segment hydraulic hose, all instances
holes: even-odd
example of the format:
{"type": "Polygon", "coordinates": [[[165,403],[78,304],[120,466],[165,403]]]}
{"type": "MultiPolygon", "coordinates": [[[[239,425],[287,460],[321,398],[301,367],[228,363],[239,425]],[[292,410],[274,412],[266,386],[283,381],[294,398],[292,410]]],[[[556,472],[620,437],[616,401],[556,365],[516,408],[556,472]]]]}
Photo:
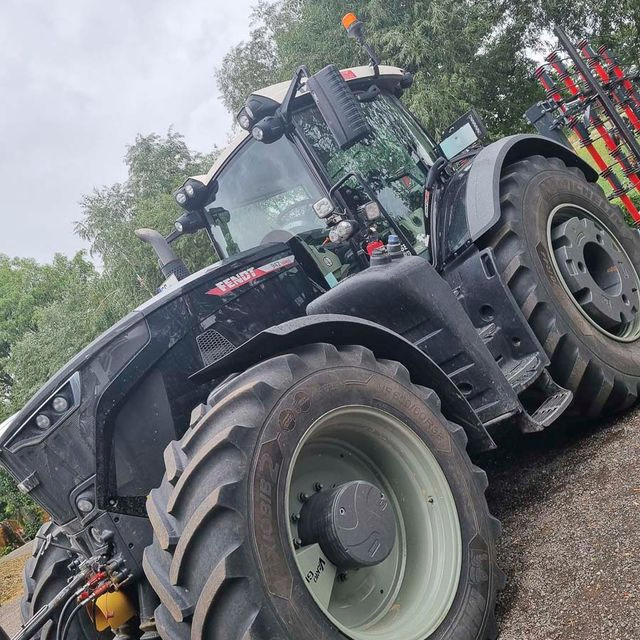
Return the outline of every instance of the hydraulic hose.
{"type": "Polygon", "coordinates": [[[72,594],[66,602],[63,607],[60,614],[56,627],[56,631],[55,640],[60,640],[62,627],[62,623],[67,613],[67,611],[70,605],[73,605],[74,601],[74,598],[76,594],[72,594]]]}
{"type": "Polygon", "coordinates": [[[75,608],[71,612],[65,624],[61,635],[59,640],[66,640],[72,621],[82,608],[84,608],[88,603],[93,601],[96,597],[92,596],[84,600],[77,604],[75,608]]]}

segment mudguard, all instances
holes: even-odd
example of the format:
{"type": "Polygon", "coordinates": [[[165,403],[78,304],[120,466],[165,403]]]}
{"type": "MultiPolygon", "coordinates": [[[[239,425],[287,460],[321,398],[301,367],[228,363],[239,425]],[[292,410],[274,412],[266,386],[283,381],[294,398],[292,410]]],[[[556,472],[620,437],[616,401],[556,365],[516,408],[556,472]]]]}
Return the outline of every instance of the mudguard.
{"type": "Polygon", "coordinates": [[[224,357],[193,374],[190,379],[196,382],[202,382],[244,370],[258,362],[302,345],[311,343],[326,342],[337,346],[355,344],[370,348],[378,358],[390,359],[401,362],[409,370],[413,382],[433,389],[441,399],[443,415],[464,427],[469,439],[469,448],[473,451],[483,451],[495,448],[495,444],[478,417],[463,395],[437,364],[424,353],[400,335],[378,324],[351,316],[334,314],[319,314],[297,318],[264,330],[224,357]]]}
{"type": "Polygon", "coordinates": [[[500,217],[500,191],[499,186],[502,169],[504,165],[532,155],[539,155],[559,158],[569,166],[577,167],[582,170],[589,182],[597,182],[598,174],[588,163],[564,146],[546,137],[539,135],[520,134],[506,137],[485,147],[474,159],[469,171],[465,195],[465,206],[469,233],[472,241],[476,240],[496,223],[500,217]]]}

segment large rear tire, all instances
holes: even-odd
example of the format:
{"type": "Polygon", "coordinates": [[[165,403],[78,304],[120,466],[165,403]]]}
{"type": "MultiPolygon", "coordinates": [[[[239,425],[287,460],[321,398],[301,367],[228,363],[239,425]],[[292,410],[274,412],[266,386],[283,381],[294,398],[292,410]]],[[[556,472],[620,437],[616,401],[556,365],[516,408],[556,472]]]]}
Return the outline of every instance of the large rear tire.
{"type": "Polygon", "coordinates": [[[163,639],[306,640],[312,638],[364,640],[476,640],[496,637],[494,610],[496,592],[504,578],[495,562],[495,542],[501,526],[490,516],[484,496],[487,476],[468,459],[464,429],[445,421],[434,392],[412,384],[406,369],[398,363],[376,359],[368,349],[317,344],[262,362],[213,391],[206,404],[194,409],[191,427],[180,441],[171,443],[165,452],[166,474],[160,487],[151,492],[147,508],[154,530],[153,544],[144,551],[144,570],[161,601],[155,620],[163,639]],[[308,540],[303,525],[329,535],[339,528],[340,517],[349,518],[351,506],[310,509],[312,505],[328,505],[330,496],[357,485],[354,495],[364,486],[373,505],[392,517],[367,532],[349,567],[321,541],[308,540]],[[386,543],[386,560],[375,556],[386,543]]]}
{"type": "MultiPolygon", "coordinates": [[[[43,606],[52,600],[66,584],[70,574],[67,567],[74,558],[67,550],[53,545],[71,546],[67,537],[52,521],[42,525],[37,534],[36,543],[32,555],[25,564],[23,575],[23,597],[21,601],[21,615],[23,623],[29,619],[43,606]],[[53,544],[46,545],[44,540],[47,536],[51,536],[53,544]]],[[[69,628],[67,640],[107,640],[114,637],[111,633],[105,632],[99,633],[85,610],[81,610],[69,628]]],[[[42,640],[55,640],[58,618],[56,617],[47,623],[36,637],[42,640]]]]}
{"type": "Polygon", "coordinates": [[[550,372],[557,382],[575,393],[573,410],[576,414],[593,417],[617,412],[629,407],[637,400],[640,380],[640,279],[640,236],[625,223],[620,209],[610,204],[598,186],[587,182],[580,169],[566,166],[560,159],[531,156],[505,167],[501,181],[501,220],[489,233],[484,242],[493,249],[498,267],[529,323],[551,360],[550,372]]]}

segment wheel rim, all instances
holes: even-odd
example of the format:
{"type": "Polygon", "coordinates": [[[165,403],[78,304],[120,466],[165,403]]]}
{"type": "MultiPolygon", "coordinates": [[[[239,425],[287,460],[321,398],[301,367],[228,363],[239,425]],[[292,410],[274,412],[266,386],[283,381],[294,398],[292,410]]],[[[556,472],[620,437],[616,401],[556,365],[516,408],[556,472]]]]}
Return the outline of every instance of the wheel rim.
{"type": "Polygon", "coordinates": [[[454,499],[443,471],[428,447],[407,425],[384,411],[362,406],[348,406],[331,411],[317,420],[308,431],[293,454],[286,488],[290,541],[303,582],[322,611],[346,636],[354,640],[422,640],[434,632],[447,615],[457,591],[462,559],[460,527],[454,499]],[[298,517],[305,497],[354,480],[369,482],[379,487],[393,509],[395,521],[395,542],[387,559],[376,565],[343,571],[328,560],[319,544],[300,546],[298,517]]]}
{"type": "Polygon", "coordinates": [[[547,237],[554,269],[563,287],[580,313],[601,333],[618,342],[633,342],[640,336],[640,279],[634,266],[625,250],[610,229],[586,209],[573,204],[562,204],[553,209],[547,222],[547,237]]]}

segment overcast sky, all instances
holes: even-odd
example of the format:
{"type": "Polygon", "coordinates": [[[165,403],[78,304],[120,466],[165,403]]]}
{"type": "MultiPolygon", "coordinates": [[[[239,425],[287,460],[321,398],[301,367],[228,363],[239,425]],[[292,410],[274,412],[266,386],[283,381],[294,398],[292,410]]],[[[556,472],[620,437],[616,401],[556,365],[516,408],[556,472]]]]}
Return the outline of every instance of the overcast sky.
{"type": "Polygon", "coordinates": [[[229,47],[248,37],[250,8],[256,0],[0,0],[0,253],[49,261],[56,251],[72,254],[84,245],[73,233],[73,222],[81,217],[78,202],[82,194],[127,177],[122,160],[126,145],[133,142],[137,133],[165,133],[170,126],[184,135],[189,146],[203,152],[226,142],[231,122],[230,115],[223,109],[213,74],[229,47]]]}

